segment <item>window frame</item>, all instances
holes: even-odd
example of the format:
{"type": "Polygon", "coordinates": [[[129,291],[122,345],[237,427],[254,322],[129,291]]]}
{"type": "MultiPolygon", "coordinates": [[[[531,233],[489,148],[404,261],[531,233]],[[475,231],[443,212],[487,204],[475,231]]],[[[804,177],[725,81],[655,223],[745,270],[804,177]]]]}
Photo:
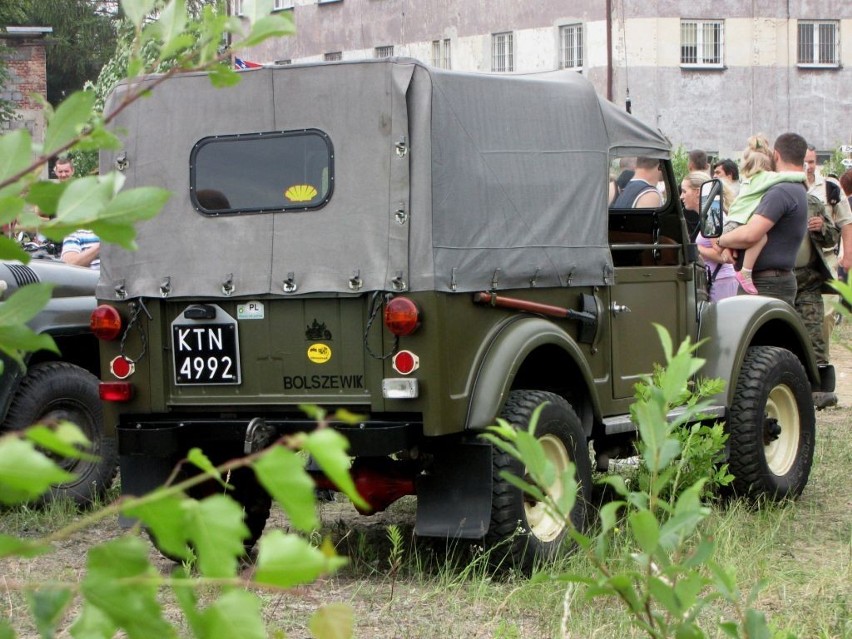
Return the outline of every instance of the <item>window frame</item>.
{"type": "Polygon", "coordinates": [[[395,45],[382,45],[374,47],[374,57],[378,59],[392,58],[395,54],[395,45]]]}
{"type": "Polygon", "coordinates": [[[273,5],[272,10],[273,12],[286,10],[294,8],[294,0],[273,0],[273,5]]]}
{"type": "Polygon", "coordinates": [[[686,69],[724,69],[725,39],[725,19],[681,19],[680,26],[680,67],[686,69]],[[705,56],[707,45],[705,38],[705,29],[707,27],[718,26],[718,38],[716,44],[718,51],[718,60],[706,61],[705,56]],[[695,30],[695,42],[690,45],[685,45],[684,34],[684,28],[692,25],[695,30]],[[695,47],[695,61],[685,61],[685,46],[695,47]]]}
{"type": "Polygon", "coordinates": [[[431,62],[433,67],[445,69],[451,69],[451,39],[449,38],[432,40],[432,51],[431,62]]]}
{"type": "Polygon", "coordinates": [[[558,51],[558,69],[568,69],[582,72],[585,60],[585,40],[584,27],[583,23],[571,23],[559,26],[558,33],[559,42],[558,51]],[[579,59],[579,64],[568,64],[569,60],[568,51],[572,52],[574,63],[579,59]],[[568,45],[568,39],[569,33],[573,39],[574,44],[570,48],[568,45]]]}
{"type": "Polygon", "coordinates": [[[797,20],[796,42],[797,46],[797,67],[812,69],[836,69],[840,67],[840,50],[841,44],[839,20],[797,20]],[[833,52],[833,61],[825,62],[820,61],[821,53],[825,43],[821,36],[822,27],[831,27],[833,34],[833,40],[830,45],[833,52]],[[811,27],[810,58],[803,61],[802,27],[811,27]]]}
{"type": "Polygon", "coordinates": [[[208,136],[201,138],[194,144],[190,154],[189,179],[190,202],[196,212],[206,217],[272,213],[284,213],[316,211],[326,206],[333,196],[335,179],[334,168],[335,152],[329,135],[320,129],[308,128],[293,130],[244,133],[208,136]],[[327,191],[322,199],[313,205],[269,207],[233,207],[226,209],[208,209],[198,201],[197,194],[199,190],[197,185],[198,155],[203,148],[211,144],[219,144],[243,140],[273,140],[279,138],[317,136],[326,144],[328,155],[328,178],[327,191]]]}
{"type": "Polygon", "coordinates": [[[492,33],[491,52],[491,71],[497,73],[507,73],[514,72],[515,68],[514,59],[514,31],[506,31],[502,32],[492,33]]]}
{"type": "Polygon", "coordinates": [[[343,58],[342,51],[334,51],[332,52],[327,52],[323,54],[323,61],[329,62],[338,61],[342,61],[343,58]]]}

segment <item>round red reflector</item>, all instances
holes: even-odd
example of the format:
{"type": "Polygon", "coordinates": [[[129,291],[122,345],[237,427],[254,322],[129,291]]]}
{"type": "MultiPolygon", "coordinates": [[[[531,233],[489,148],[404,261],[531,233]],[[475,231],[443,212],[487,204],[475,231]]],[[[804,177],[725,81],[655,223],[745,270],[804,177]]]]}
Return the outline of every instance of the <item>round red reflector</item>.
{"type": "Polygon", "coordinates": [[[110,341],[115,339],[120,335],[122,327],[122,321],[119,313],[114,307],[107,305],[99,305],[92,313],[90,319],[90,328],[97,338],[106,341],[110,341]]]}
{"type": "Polygon", "coordinates": [[[124,379],[135,373],[135,364],[123,356],[116,356],[110,363],[110,370],[115,377],[119,379],[124,379]]]}
{"type": "Polygon", "coordinates": [[[395,297],[386,303],[384,314],[384,321],[386,326],[394,335],[401,336],[409,335],[417,329],[420,323],[419,312],[418,308],[413,301],[405,297],[395,297]]]}
{"type": "Polygon", "coordinates": [[[417,355],[410,351],[406,350],[402,350],[395,354],[392,360],[392,367],[399,373],[405,375],[412,373],[419,368],[419,359],[417,355]]]}

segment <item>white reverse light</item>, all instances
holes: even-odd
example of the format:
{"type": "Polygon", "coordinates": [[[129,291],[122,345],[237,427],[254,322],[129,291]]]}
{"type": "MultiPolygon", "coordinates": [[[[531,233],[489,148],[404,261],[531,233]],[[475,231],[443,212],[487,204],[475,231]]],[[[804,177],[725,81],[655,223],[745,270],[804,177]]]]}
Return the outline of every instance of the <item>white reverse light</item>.
{"type": "Polygon", "coordinates": [[[387,378],[382,380],[382,389],[383,397],[387,399],[412,399],[418,397],[418,380],[410,378],[387,378]]]}

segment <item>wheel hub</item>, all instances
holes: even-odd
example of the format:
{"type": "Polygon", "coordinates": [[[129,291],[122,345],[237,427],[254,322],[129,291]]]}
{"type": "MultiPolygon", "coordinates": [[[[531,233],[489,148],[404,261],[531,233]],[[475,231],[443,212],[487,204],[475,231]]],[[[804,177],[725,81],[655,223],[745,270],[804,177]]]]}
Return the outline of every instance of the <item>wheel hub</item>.
{"type": "MultiPolygon", "coordinates": [[[[534,536],[544,542],[549,542],[558,538],[565,528],[565,522],[554,514],[545,504],[527,497],[524,502],[524,508],[527,525],[534,536]]],[[[569,455],[559,438],[552,435],[544,435],[539,440],[549,461],[554,465],[556,472],[556,478],[550,486],[541,487],[546,494],[557,500],[564,490],[560,478],[571,462],[569,455]]]]}
{"type": "Polygon", "coordinates": [[[793,468],[799,452],[801,431],[801,420],[795,395],[790,387],[784,384],[780,384],[772,388],[767,399],[764,423],[764,452],[767,465],[770,471],[777,476],[784,476],[793,468]]]}
{"type": "Polygon", "coordinates": [[[777,419],[765,415],[764,426],[764,445],[767,446],[772,442],[778,439],[783,431],[777,419]]]}

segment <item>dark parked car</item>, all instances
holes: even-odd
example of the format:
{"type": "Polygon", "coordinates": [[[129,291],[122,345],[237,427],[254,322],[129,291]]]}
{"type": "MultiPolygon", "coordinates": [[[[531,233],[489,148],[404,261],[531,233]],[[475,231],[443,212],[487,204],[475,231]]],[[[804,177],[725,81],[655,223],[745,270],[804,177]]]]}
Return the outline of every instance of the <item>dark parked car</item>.
{"type": "Polygon", "coordinates": [[[51,335],[60,350],[60,354],[44,350],[27,355],[25,371],[13,360],[3,356],[3,373],[0,379],[0,427],[4,430],[18,430],[39,422],[48,423],[58,420],[68,420],[78,425],[92,443],[90,451],[97,456],[97,460],[62,460],[61,466],[76,475],[76,480],[53,487],[52,494],[66,496],[81,504],[90,502],[109,488],[117,470],[117,455],[114,437],[105,437],[101,402],[98,395],[98,378],[100,371],[97,342],[89,327],[90,315],[95,306],[94,292],[98,278],[98,271],[65,264],[55,259],[31,259],[28,265],[8,261],[0,262],[0,304],[16,291],[38,281],[56,284],[48,305],[28,324],[35,332],[51,335]]]}

